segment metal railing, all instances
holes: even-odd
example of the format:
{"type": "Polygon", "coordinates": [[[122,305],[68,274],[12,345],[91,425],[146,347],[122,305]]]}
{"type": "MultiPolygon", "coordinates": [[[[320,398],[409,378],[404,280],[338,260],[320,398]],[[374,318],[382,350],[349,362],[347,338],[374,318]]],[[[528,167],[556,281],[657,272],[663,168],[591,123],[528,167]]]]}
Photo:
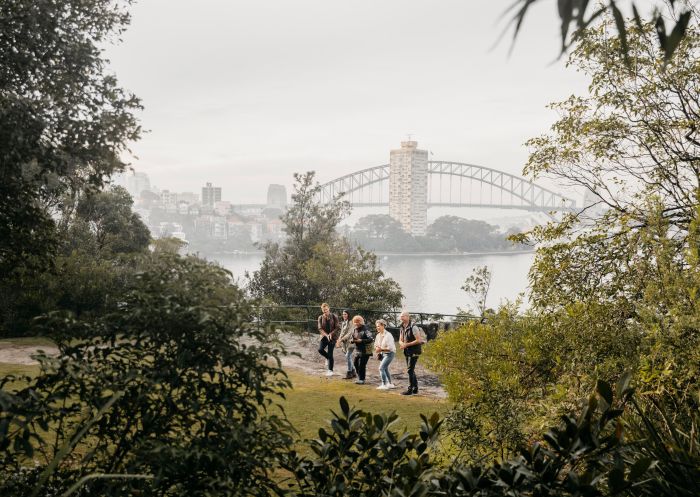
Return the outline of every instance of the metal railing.
{"type": "MultiPolygon", "coordinates": [[[[321,312],[318,305],[263,305],[257,307],[257,321],[261,324],[294,329],[301,332],[317,333],[317,319],[321,312]]],[[[451,329],[470,320],[478,320],[480,317],[464,314],[450,314],[413,311],[409,311],[413,321],[424,329],[429,340],[434,338],[439,331],[451,329]]],[[[398,339],[398,329],[400,325],[400,318],[401,310],[354,309],[338,308],[330,308],[337,316],[344,310],[348,310],[352,316],[359,315],[363,317],[370,328],[374,329],[374,322],[379,319],[385,319],[388,324],[387,329],[398,339]]]]}

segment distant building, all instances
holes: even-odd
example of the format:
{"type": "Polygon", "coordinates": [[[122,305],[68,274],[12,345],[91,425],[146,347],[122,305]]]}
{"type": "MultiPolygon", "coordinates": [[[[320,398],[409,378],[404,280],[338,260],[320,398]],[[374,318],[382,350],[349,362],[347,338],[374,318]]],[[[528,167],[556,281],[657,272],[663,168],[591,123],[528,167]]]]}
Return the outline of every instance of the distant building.
{"type": "Polygon", "coordinates": [[[148,175],[142,172],[127,171],[115,177],[115,184],[124,187],[134,199],[138,199],[143,191],[151,191],[152,187],[148,175]]]}
{"type": "Polygon", "coordinates": [[[276,209],[285,210],[287,205],[287,194],[286,189],[284,185],[274,184],[270,184],[268,187],[266,208],[271,209],[276,209]]]}
{"type": "Polygon", "coordinates": [[[221,187],[216,187],[212,186],[212,183],[206,183],[206,186],[202,187],[202,206],[208,206],[213,207],[215,203],[221,201],[221,187]]]}
{"type": "Polygon", "coordinates": [[[229,214],[231,210],[231,203],[227,201],[218,201],[213,204],[214,211],[217,215],[221,216],[225,216],[229,214]]]}
{"type": "Polygon", "coordinates": [[[400,149],[391,150],[390,155],[389,192],[389,204],[390,216],[399,222],[404,230],[414,236],[425,236],[427,228],[427,185],[428,151],[417,149],[417,141],[402,141],[400,149]]]}

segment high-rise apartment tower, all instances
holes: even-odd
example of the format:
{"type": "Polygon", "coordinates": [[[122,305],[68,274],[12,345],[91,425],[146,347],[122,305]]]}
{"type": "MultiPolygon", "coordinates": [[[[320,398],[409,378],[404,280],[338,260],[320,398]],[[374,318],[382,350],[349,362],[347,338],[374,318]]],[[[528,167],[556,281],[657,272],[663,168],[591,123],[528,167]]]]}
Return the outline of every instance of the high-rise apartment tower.
{"type": "Polygon", "coordinates": [[[213,187],[211,183],[206,183],[206,186],[202,187],[202,205],[207,206],[213,206],[217,202],[221,201],[221,187],[213,187]]]}
{"type": "Polygon", "coordinates": [[[405,231],[415,236],[422,236],[426,234],[427,224],[427,186],[428,150],[418,150],[416,141],[402,141],[400,149],[390,151],[389,198],[390,216],[399,222],[405,231]]]}

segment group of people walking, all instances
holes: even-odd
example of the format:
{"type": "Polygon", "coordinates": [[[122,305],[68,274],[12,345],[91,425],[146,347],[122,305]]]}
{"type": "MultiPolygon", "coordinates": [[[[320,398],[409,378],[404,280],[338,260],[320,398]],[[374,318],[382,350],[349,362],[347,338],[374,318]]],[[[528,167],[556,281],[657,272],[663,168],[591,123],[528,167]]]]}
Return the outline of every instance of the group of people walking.
{"type": "MultiPolygon", "coordinates": [[[[337,346],[341,347],[347,364],[346,380],[356,378],[355,384],[365,384],[367,362],[373,356],[379,360],[379,370],[381,383],[376,389],[385,390],[396,388],[389,369],[397,350],[393,335],[386,330],[387,323],[383,318],[375,321],[376,335],[368,328],[363,317],[357,314],[351,318],[349,311],[343,310],[340,318],[330,311],[329,305],[325,303],[321,305],[322,314],[317,319],[320,340],[318,352],[326,359],[327,376],[334,376],[334,350],[337,346]]],[[[418,385],[415,368],[422,351],[422,345],[425,341],[425,336],[421,328],[411,321],[410,314],[406,310],[399,315],[401,322],[398,345],[405,357],[409,381],[409,385],[402,395],[413,395],[418,393],[418,385]]]]}

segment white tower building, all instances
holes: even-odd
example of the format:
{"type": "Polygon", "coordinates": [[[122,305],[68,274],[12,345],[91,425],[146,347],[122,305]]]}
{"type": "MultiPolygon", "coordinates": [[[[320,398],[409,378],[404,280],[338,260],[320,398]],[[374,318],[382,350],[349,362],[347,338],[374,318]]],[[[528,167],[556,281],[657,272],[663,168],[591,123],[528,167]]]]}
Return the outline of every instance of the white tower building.
{"type": "Polygon", "coordinates": [[[428,151],[417,149],[417,141],[401,141],[401,148],[390,151],[389,198],[390,216],[399,222],[405,231],[415,236],[422,236],[426,234],[427,224],[427,185],[428,151]]]}

